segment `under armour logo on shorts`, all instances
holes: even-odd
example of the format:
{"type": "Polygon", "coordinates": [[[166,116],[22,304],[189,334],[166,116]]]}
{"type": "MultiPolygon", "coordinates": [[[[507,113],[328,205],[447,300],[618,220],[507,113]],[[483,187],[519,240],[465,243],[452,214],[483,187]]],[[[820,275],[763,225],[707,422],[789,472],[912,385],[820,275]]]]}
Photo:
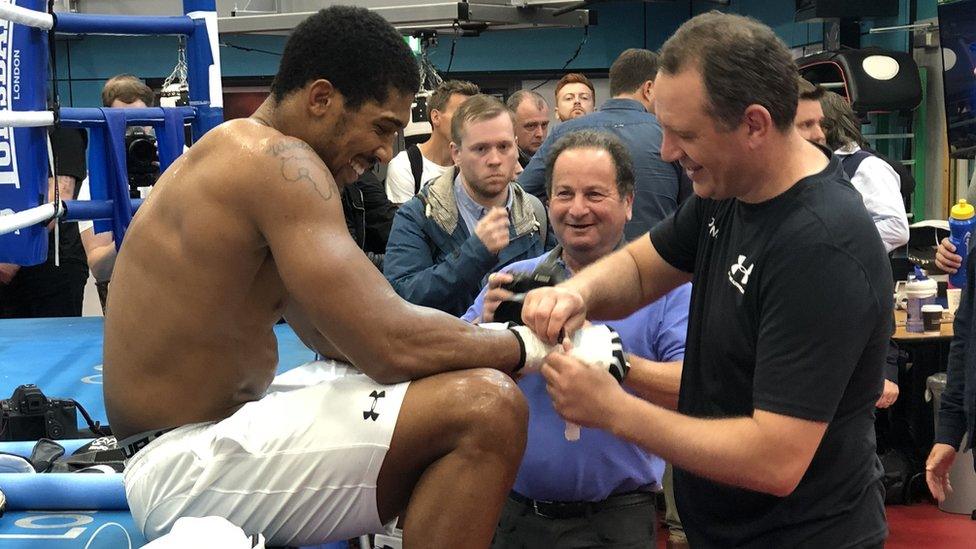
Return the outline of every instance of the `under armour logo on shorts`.
{"type": "Polygon", "coordinates": [[[363,411],[363,417],[364,421],[371,418],[374,422],[379,418],[379,413],[374,412],[379,399],[385,397],[385,391],[378,391],[373,390],[370,394],[370,396],[373,400],[370,410],[363,411]]]}

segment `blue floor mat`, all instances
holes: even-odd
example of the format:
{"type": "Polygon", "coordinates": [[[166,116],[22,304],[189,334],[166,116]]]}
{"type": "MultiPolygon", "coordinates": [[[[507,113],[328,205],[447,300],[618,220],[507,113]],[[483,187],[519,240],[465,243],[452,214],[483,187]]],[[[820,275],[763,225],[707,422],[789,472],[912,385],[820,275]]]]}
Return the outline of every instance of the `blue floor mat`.
{"type": "MultiPolygon", "coordinates": [[[[65,318],[0,320],[0,399],[9,398],[14,389],[21,384],[34,383],[50,398],[74,398],[87,410],[95,421],[107,422],[102,396],[102,347],[103,317],[83,317],[79,318],[65,318]]],[[[279,373],[289,370],[313,359],[314,355],[297,337],[288,325],[275,326],[279,356],[279,373]]]]}
{"type": "MultiPolygon", "coordinates": [[[[138,530],[128,512],[117,511],[20,511],[5,513],[0,520],[0,546],[4,549],[109,549],[130,549],[138,549],[148,542],[138,530]]],[[[345,541],[303,548],[306,549],[344,549],[348,547],[345,541]]]]}
{"type": "MultiPolygon", "coordinates": [[[[9,398],[14,389],[21,384],[34,383],[50,398],[73,398],[82,404],[96,421],[107,422],[102,395],[102,349],[103,319],[99,317],[75,318],[0,320],[0,399],[9,398]]],[[[5,513],[0,520],[0,546],[4,549],[83,549],[124,549],[128,547],[124,531],[129,534],[132,548],[142,547],[146,541],[135,526],[130,514],[124,511],[17,511],[5,513]]],[[[313,353],[301,343],[288,325],[277,325],[274,330],[278,341],[279,364],[278,373],[290,370],[313,359],[313,353]]]]}
{"type": "Polygon", "coordinates": [[[135,526],[129,513],[122,511],[20,511],[5,513],[0,520],[0,546],[4,549],[70,549],[83,548],[90,542],[89,549],[125,549],[129,547],[126,536],[128,534],[133,549],[143,546],[147,542],[135,526]]]}

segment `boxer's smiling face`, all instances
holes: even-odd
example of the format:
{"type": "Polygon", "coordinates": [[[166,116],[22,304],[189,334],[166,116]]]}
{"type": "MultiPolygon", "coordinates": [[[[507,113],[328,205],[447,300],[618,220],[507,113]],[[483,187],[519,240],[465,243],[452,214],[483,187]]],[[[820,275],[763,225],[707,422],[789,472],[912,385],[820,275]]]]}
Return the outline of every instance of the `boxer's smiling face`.
{"type": "Polygon", "coordinates": [[[409,113],[414,94],[404,94],[392,89],[383,103],[369,100],[355,107],[350,107],[343,96],[326,81],[317,81],[326,83],[316,91],[314,82],[310,91],[310,112],[314,118],[308,122],[315,126],[310,144],[314,148],[330,170],[337,184],[341,186],[355,181],[378,162],[387,163],[392,157],[393,141],[409,120],[409,113]]]}

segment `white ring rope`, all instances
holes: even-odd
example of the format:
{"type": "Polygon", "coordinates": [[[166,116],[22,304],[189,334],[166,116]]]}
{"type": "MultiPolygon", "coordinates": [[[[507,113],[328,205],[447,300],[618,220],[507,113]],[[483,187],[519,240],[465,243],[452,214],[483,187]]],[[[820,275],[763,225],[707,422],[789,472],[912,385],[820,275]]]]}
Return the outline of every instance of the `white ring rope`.
{"type": "MultiPolygon", "coordinates": [[[[54,125],[54,113],[51,111],[22,111],[0,110],[0,127],[45,127],[54,125]]],[[[1,3],[0,6],[6,5],[1,3]]]]}
{"type": "Polygon", "coordinates": [[[4,3],[0,3],[0,18],[15,23],[45,30],[49,30],[53,28],[54,24],[53,16],[47,13],[37,11],[28,9],[11,4],[4,3]]]}
{"type": "Polygon", "coordinates": [[[5,234],[51,220],[64,214],[65,210],[62,202],[57,209],[54,202],[52,202],[18,212],[2,215],[0,215],[0,235],[5,234]]]}

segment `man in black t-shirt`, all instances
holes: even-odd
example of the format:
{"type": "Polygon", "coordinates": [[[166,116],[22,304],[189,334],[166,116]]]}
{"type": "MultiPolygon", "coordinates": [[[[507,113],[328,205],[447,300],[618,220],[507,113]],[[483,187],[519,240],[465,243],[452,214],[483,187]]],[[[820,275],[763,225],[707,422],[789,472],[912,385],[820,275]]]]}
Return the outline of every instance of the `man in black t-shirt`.
{"type": "MultiPolygon", "coordinates": [[[[48,255],[46,261],[38,265],[24,267],[8,264],[0,264],[0,318],[76,317],[82,315],[84,288],[89,275],[86,255],[81,240],[77,223],[61,223],[59,227],[58,256],[55,262],[55,252],[54,221],[48,224],[48,255]]],[[[78,191],[87,174],[86,158],[87,134],[84,130],[59,127],[50,131],[51,144],[58,160],[57,167],[58,175],[49,179],[48,200],[53,200],[55,180],[59,188],[59,196],[62,201],[77,198],[78,191]]]]}
{"type": "MultiPolygon", "coordinates": [[[[677,414],[629,395],[604,370],[559,353],[551,354],[543,371],[557,411],[568,421],[608,430],[673,462],[677,505],[692,547],[881,547],[887,534],[880,464],[875,454],[874,405],[881,392],[881,375],[892,318],[891,274],[884,248],[859,195],[829,152],[804,140],[794,129],[798,76],[789,51],[769,28],[749,18],[713,12],[690,19],[662,47],[655,106],[664,132],[662,159],[680,162],[694,183],[695,195],[649,233],[558,286],[529,292],[522,313],[526,324],[550,342],[577,329],[585,319],[621,318],[685,281],[695,281],[677,414]]],[[[626,382],[639,393],[643,380],[630,375],[626,382]]]]}

